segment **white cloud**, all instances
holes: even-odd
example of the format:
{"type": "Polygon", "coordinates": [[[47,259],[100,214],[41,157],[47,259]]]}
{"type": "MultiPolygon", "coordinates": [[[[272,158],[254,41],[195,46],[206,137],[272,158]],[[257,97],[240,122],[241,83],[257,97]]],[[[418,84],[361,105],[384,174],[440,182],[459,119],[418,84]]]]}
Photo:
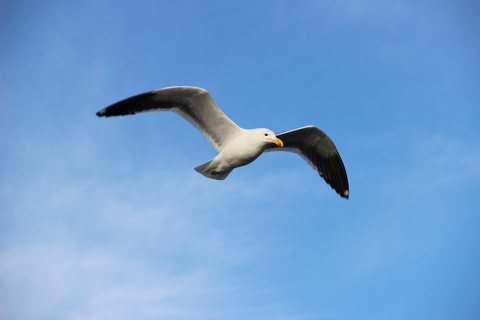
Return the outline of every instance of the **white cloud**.
{"type": "MultiPolygon", "coordinates": [[[[2,191],[7,203],[7,214],[11,228],[4,238],[1,279],[3,308],[3,317],[33,319],[129,319],[139,317],[143,319],[215,319],[232,318],[249,313],[262,314],[279,307],[269,302],[259,303],[253,302],[257,297],[269,292],[270,288],[250,293],[250,284],[242,284],[240,279],[232,278],[236,270],[269,253],[271,241],[264,245],[265,238],[251,237],[257,227],[247,223],[235,224],[234,220],[254,218],[261,211],[265,220],[274,213],[260,209],[282,201],[277,194],[288,191],[277,173],[254,177],[257,168],[245,169],[243,173],[254,181],[242,180],[241,173],[225,182],[207,180],[189,168],[179,174],[157,167],[136,167],[137,175],[128,175],[118,172],[115,178],[99,174],[112,160],[108,153],[103,154],[93,142],[93,135],[76,135],[69,132],[54,144],[44,145],[37,143],[29,152],[36,154],[36,171],[2,191]],[[240,202],[243,208],[261,208],[254,212],[242,212],[237,209],[240,202]],[[227,278],[222,277],[226,273],[231,275],[227,278]]],[[[294,176],[280,177],[295,185],[294,176]]]]}
{"type": "Polygon", "coordinates": [[[70,246],[55,245],[51,246],[32,246],[11,248],[2,252],[3,266],[3,286],[4,318],[20,319],[130,319],[135,316],[144,319],[168,318],[173,319],[188,319],[197,318],[199,312],[205,312],[213,305],[212,297],[219,299],[225,289],[217,286],[211,278],[211,274],[197,270],[184,274],[175,274],[157,265],[155,269],[150,268],[135,260],[110,252],[107,248],[103,248],[80,251],[70,246]]]}

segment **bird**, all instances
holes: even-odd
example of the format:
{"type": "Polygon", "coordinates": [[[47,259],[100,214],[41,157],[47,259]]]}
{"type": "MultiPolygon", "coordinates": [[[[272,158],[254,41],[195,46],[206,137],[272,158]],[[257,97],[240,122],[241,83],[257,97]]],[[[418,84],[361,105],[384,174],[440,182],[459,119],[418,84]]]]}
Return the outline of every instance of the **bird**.
{"type": "Polygon", "coordinates": [[[122,116],[153,111],[172,111],[178,114],[191,123],[214,147],[220,153],[211,160],[194,168],[198,172],[208,178],[219,180],[224,180],[234,169],[251,163],[263,153],[273,151],[290,151],[298,154],[343,198],[349,199],[349,188],[347,174],[343,162],[333,141],[320,129],[312,125],[302,127],[276,134],[272,131],[264,128],[252,129],[244,129],[231,120],[217,105],[207,90],[201,88],[188,86],[174,86],[155,90],[130,97],[113,104],[97,112],[98,117],[122,116]]]}

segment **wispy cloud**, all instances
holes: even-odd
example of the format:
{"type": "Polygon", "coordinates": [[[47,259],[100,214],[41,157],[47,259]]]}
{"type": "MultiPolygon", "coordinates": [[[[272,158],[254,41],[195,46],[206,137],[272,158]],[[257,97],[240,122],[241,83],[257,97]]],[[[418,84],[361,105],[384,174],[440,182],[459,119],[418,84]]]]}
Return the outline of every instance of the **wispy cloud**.
{"type": "Polygon", "coordinates": [[[189,168],[174,174],[161,166],[136,168],[139,174],[121,178],[122,172],[116,172],[117,178],[97,177],[96,173],[112,161],[111,154],[97,149],[94,144],[94,133],[77,135],[69,131],[54,144],[37,144],[27,152],[37,153],[37,165],[31,175],[22,177],[22,182],[5,186],[2,191],[7,211],[4,215],[14,226],[3,237],[1,282],[4,305],[3,316],[36,319],[130,319],[137,316],[146,319],[212,319],[233,318],[249,313],[248,308],[254,308],[257,315],[279,307],[268,303],[258,305],[252,301],[259,292],[248,294],[250,285],[234,279],[224,280],[221,275],[246,266],[266,253],[270,246],[262,244],[263,239],[251,236],[256,227],[244,223],[235,226],[235,219],[250,219],[256,212],[242,213],[235,209],[239,202],[249,199],[245,207],[266,206],[279,201],[273,195],[282,187],[276,174],[259,177],[252,183],[238,177],[222,183],[205,179],[189,168]]]}
{"type": "Polygon", "coordinates": [[[4,316],[8,318],[49,319],[129,319],[136,316],[145,319],[156,319],[160,318],[181,319],[199,318],[200,314],[210,314],[211,318],[217,318],[227,310],[213,306],[229,289],[214,282],[213,275],[201,270],[196,270],[181,274],[169,270],[160,263],[154,268],[144,265],[141,261],[133,260],[128,257],[113,253],[105,248],[85,250],[78,250],[71,246],[54,246],[32,246],[11,248],[2,252],[3,266],[3,291],[4,316]]]}

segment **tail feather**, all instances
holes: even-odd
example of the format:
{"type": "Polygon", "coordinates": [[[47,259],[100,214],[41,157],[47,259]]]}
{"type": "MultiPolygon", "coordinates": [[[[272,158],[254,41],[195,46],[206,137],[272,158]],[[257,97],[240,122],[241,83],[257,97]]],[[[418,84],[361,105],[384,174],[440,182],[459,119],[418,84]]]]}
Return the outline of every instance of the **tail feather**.
{"type": "Polygon", "coordinates": [[[215,160],[213,159],[201,165],[194,168],[195,170],[205,176],[205,177],[217,180],[224,180],[233,170],[233,168],[229,170],[221,172],[215,172],[216,166],[213,162],[215,160]]]}

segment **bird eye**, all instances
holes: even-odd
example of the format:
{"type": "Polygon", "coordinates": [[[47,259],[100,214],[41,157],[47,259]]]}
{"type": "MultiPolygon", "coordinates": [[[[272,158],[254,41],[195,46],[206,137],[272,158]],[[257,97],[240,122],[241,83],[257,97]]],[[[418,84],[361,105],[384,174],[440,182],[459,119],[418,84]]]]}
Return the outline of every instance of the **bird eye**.
{"type": "Polygon", "coordinates": [[[268,136],[268,133],[263,134],[266,136],[268,136]]]}

